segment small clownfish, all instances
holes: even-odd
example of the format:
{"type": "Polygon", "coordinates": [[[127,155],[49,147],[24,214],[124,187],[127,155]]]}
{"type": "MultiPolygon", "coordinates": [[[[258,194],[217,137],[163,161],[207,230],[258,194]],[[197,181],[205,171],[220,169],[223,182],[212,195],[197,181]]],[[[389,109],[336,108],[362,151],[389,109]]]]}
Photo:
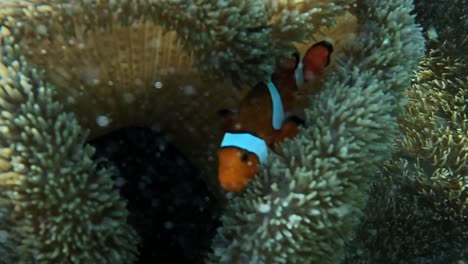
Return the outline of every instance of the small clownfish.
{"type": "Polygon", "coordinates": [[[237,192],[242,191],[257,173],[258,165],[265,164],[269,149],[273,149],[275,144],[280,142],[287,138],[291,138],[299,134],[298,126],[303,125],[303,121],[295,116],[285,117],[285,113],[292,109],[294,98],[299,86],[321,74],[330,61],[330,56],[333,51],[332,45],[324,40],[309,47],[301,63],[298,53],[294,57],[279,63],[276,70],[268,80],[260,83],[253,87],[242,101],[238,111],[236,112],[224,109],[217,112],[224,118],[224,129],[225,133],[218,152],[218,179],[222,188],[227,191],[237,192]]]}

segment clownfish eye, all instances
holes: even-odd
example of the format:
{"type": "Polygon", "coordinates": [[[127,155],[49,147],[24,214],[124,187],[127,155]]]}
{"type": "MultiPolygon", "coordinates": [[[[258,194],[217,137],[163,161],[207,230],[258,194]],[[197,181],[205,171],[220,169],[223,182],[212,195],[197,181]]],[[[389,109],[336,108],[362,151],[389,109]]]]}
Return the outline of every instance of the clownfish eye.
{"type": "Polygon", "coordinates": [[[249,158],[247,153],[245,152],[243,153],[242,153],[240,157],[241,161],[245,163],[248,162],[249,158]]]}

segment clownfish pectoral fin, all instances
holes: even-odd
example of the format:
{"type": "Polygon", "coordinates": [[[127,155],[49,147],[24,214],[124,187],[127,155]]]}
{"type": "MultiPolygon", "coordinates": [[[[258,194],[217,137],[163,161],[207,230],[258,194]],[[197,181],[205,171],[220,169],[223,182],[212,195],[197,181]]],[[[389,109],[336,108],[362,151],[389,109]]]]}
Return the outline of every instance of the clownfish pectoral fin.
{"type": "Polygon", "coordinates": [[[235,124],[237,117],[237,112],[227,109],[221,109],[217,111],[217,114],[222,118],[223,122],[223,128],[225,132],[235,130],[235,124]]]}
{"type": "Polygon", "coordinates": [[[326,41],[320,41],[309,48],[306,52],[303,59],[303,72],[304,80],[308,81],[312,80],[315,76],[319,75],[330,63],[330,57],[333,52],[333,46],[330,42],[326,41]]]}
{"type": "Polygon", "coordinates": [[[275,136],[274,142],[272,143],[278,143],[282,142],[285,138],[292,138],[296,136],[299,132],[299,126],[304,126],[305,122],[300,118],[296,116],[290,116],[290,117],[286,119],[281,128],[277,133],[275,136]]]}
{"type": "Polygon", "coordinates": [[[252,179],[254,179],[257,173],[260,160],[255,154],[236,147],[231,147],[223,147],[218,150],[218,179],[221,186],[224,190],[234,192],[239,192],[243,190],[252,179]]]}

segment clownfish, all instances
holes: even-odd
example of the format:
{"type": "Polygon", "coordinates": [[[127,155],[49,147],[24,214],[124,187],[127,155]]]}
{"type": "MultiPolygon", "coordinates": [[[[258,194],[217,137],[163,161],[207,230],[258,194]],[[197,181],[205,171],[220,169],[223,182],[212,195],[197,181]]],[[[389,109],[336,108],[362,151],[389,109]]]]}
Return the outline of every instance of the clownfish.
{"type": "Polygon", "coordinates": [[[225,133],[218,151],[218,179],[221,186],[224,190],[234,192],[242,191],[246,186],[257,174],[258,166],[265,163],[269,149],[273,149],[274,144],[281,142],[286,138],[292,138],[298,134],[298,126],[303,125],[303,121],[295,116],[286,117],[286,113],[293,108],[294,98],[299,86],[321,74],[330,62],[330,56],[333,51],[333,47],[329,42],[321,41],[311,46],[306,52],[302,61],[296,52],[293,57],[279,63],[276,70],[269,79],[254,86],[243,99],[237,112],[224,109],[217,112],[223,117],[225,133]]]}

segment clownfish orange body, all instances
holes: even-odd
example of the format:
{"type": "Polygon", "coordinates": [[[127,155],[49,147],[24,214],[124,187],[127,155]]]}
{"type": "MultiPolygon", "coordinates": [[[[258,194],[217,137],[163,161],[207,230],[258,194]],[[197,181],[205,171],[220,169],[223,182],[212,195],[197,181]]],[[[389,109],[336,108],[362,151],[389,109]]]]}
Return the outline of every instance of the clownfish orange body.
{"type": "Polygon", "coordinates": [[[243,190],[249,182],[257,175],[258,166],[266,161],[269,149],[286,138],[291,138],[297,135],[299,126],[303,122],[298,118],[293,116],[289,117],[284,117],[293,107],[295,95],[299,85],[312,79],[323,71],[330,61],[330,56],[333,51],[332,45],[326,41],[322,41],[311,46],[300,63],[298,55],[284,63],[280,64],[269,80],[257,84],[245,97],[236,113],[228,110],[221,110],[217,112],[224,118],[224,127],[225,133],[218,154],[218,179],[222,188],[227,191],[238,192],[243,190]]]}

